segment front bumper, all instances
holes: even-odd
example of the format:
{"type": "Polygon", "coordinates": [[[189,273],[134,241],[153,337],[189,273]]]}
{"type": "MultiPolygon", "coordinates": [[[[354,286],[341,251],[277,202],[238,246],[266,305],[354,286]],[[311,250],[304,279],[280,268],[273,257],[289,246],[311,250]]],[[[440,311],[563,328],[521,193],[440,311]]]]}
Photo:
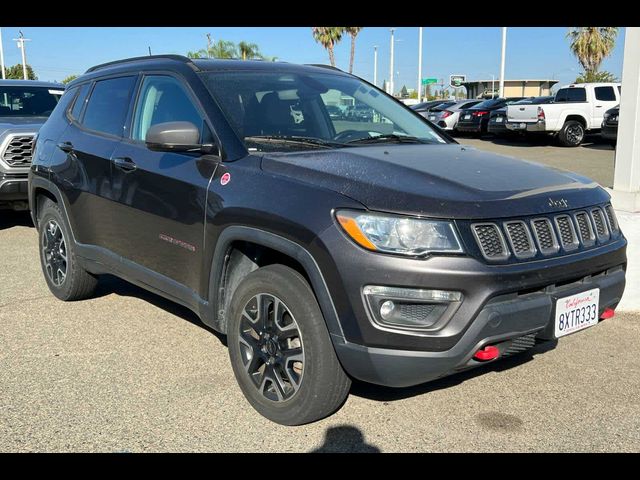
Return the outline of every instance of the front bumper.
{"type": "Polygon", "coordinates": [[[601,130],[601,134],[602,138],[609,140],[617,140],[617,134],[618,126],[616,125],[612,126],[612,125],[605,124],[603,123],[601,130]]]}
{"type": "Polygon", "coordinates": [[[26,201],[28,200],[28,173],[20,174],[8,174],[0,173],[0,203],[26,201]]]}
{"type": "Polygon", "coordinates": [[[488,363],[478,361],[473,358],[474,353],[488,344],[499,347],[500,355],[497,359],[522,349],[521,345],[528,342],[531,347],[536,339],[551,340],[556,299],[594,288],[600,288],[600,314],[607,308],[614,308],[620,301],[625,283],[625,273],[623,267],[618,267],[597,277],[584,279],[558,288],[551,287],[546,291],[520,295],[506,295],[493,298],[478,314],[459,341],[449,350],[440,352],[383,349],[334,341],[337,353],[350,375],[363,381],[393,387],[406,387],[426,382],[488,363]]]}
{"type": "Polygon", "coordinates": [[[542,120],[534,123],[506,121],[505,126],[508,130],[516,132],[528,132],[535,133],[546,132],[546,122],[542,120]]]}

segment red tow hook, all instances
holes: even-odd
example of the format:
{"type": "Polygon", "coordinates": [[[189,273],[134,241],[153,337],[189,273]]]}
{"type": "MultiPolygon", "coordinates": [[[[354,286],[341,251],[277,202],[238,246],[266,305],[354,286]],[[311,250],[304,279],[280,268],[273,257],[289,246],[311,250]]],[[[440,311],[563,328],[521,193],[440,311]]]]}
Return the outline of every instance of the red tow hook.
{"type": "Polygon", "coordinates": [[[487,361],[492,360],[498,357],[500,353],[498,348],[494,346],[487,346],[482,349],[478,350],[474,355],[474,359],[481,361],[487,361]]]}
{"type": "Polygon", "coordinates": [[[615,310],[611,308],[605,308],[605,309],[600,317],[601,320],[609,319],[615,316],[615,310]]]}

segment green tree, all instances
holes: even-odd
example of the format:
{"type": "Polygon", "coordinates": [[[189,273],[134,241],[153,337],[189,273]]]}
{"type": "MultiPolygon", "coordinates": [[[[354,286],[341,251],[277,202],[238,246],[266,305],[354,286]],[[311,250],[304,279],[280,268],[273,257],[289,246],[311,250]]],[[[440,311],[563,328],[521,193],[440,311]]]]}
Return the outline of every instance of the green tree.
{"type": "Polygon", "coordinates": [[[401,87],[400,96],[402,98],[407,98],[409,94],[408,95],[408,91],[405,85],[403,85],[402,89],[401,87]]]}
{"type": "Polygon", "coordinates": [[[597,72],[603,60],[610,54],[614,47],[618,31],[618,27],[572,27],[566,35],[571,40],[570,47],[571,51],[575,55],[582,66],[586,75],[592,74],[597,72]]]}
{"type": "Polygon", "coordinates": [[[341,41],[343,32],[345,27],[312,27],[312,33],[316,42],[321,44],[328,52],[329,56],[330,64],[335,67],[335,60],[334,49],[335,45],[341,41]]]}
{"type": "MultiPolygon", "coordinates": [[[[22,64],[16,64],[16,65],[9,67],[5,69],[6,79],[23,79],[23,69],[22,64]]],[[[27,75],[27,79],[32,80],[36,80],[39,78],[35,74],[31,66],[28,64],[26,65],[27,75]]]]}
{"type": "Polygon", "coordinates": [[[78,78],[78,75],[73,74],[66,77],[66,78],[61,81],[61,83],[66,85],[77,78],[78,78]]]}
{"type": "Polygon", "coordinates": [[[241,55],[242,60],[253,59],[259,59],[263,57],[260,52],[258,45],[254,43],[249,43],[244,41],[238,42],[237,49],[241,55]]]}
{"type": "Polygon", "coordinates": [[[353,73],[353,67],[355,55],[355,46],[356,38],[359,33],[363,27],[344,27],[344,31],[350,35],[351,39],[350,60],[349,69],[349,73],[353,73]]]}
{"type": "Polygon", "coordinates": [[[618,82],[619,80],[615,75],[607,71],[597,71],[595,72],[584,72],[579,75],[576,79],[574,83],[588,83],[611,82],[618,82]]]}

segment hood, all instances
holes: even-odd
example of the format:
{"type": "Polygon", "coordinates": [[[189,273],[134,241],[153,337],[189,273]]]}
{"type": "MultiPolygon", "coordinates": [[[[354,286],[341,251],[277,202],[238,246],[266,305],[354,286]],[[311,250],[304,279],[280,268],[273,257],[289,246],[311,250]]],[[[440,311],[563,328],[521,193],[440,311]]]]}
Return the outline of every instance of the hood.
{"type": "Polygon", "coordinates": [[[306,152],[267,154],[263,157],[262,167],[265,171],[284,176],[338,192],[359,202],[371,210],[460,219],[497,218],[548,213],[584,207],[608,201],[609,196],[597,183],[583,176],[527,161],[481,151],[467,146],[448,144],[444,145],[402,145],[368,146],[306,152]]]}
{"type": "Polygon", "coordinates": [[[46,117],[12,117],[0,116],[0,137],[4,136],[5,133],[14,132],[22,132],[24,131],[37,132],[47,119],[46,117]]]}

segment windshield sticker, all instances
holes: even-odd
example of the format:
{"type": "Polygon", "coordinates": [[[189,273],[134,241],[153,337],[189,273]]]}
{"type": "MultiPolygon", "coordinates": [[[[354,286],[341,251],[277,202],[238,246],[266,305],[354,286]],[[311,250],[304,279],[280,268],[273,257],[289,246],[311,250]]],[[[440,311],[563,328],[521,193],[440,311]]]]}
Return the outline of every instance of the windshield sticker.
{"type": "Polygon", "coordinates": [[[64,93],[64,91],[62,90],[48,90],[49,94],[56,95],[63,95],[64,93]]]}

